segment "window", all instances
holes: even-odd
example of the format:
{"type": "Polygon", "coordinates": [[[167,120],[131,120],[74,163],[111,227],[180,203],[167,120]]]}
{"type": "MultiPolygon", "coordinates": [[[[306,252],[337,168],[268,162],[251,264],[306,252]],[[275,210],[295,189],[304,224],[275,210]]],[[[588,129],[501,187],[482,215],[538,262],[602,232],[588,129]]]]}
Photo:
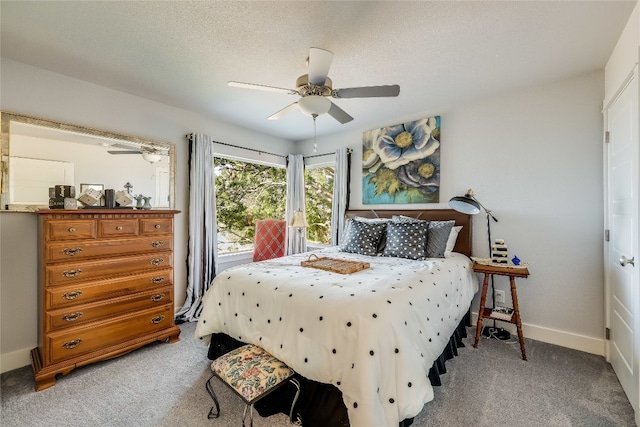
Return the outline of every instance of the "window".
{"type": "Polygon", "coordinates": [[[309,224],[307,231],[308,242],[331,245],[331,217],[335,168],[332,166],[305,168],[305,206],[307,221],[309,224]]]}
{"type": "MultiPolygon", "coordinates": [[[[217,249],[219,254],[227,254],[243,251],[249,251],[253,249],[255,222],[260,219],[275,218],[284,219],[286,208],[286,170],[283,166],[268,165],[220,157],[215,157],[214,162],[216,178],[216,200],[218,239],[217,249]]],[[[306,207],[306,215],[309,226],[307,230],[308,242],[330,245],[331,241],[331,215],[333,192],[334,166],[320,166],[305,168],[306,207]]]]}
{"type": "Polygon", "coordinates": [[[286,200],[286,171],[284,167],[254,163],[220,157],[214,158],[215,173],[217,222],[218,232],[218,254],[224,254],[252,250],[253,246],[256,220],[271,218],[285,218],[286,200]]]}

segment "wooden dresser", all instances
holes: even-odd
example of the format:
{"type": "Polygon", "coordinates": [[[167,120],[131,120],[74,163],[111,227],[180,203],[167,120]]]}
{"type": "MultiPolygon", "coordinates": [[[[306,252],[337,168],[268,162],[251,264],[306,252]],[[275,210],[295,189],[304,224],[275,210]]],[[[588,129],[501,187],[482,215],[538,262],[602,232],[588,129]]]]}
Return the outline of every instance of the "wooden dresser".
{"type": "Polygon", "coordinates": [[[174,215],[180,211],[166,210],[85,209],[79,210],[56,210],[44,209],[39,211],[39,237],[38,347],[32,350],[31,355],[37,391],[53,386],[59,373],[66,374],[76,367],[121,355],[157,340],[178,341],[180,330],[174,323],[173,248],[173,233],[174,215]]]}

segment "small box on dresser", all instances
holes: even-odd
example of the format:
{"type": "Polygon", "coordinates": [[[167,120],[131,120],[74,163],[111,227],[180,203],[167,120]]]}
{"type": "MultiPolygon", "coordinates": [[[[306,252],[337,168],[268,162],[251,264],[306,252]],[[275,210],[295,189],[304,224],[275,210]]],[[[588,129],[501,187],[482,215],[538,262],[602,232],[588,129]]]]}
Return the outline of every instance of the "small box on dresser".
{"type": "Polygon", "coordinates": [[[118,356],[157,340],[175,342],[179,340],[180,329],[174,324],[173,257],[173,217],[180,211],[166,210],[135,211],[131,210],[52,210],[38,210],[39,225],[38,347],[32,350],[31,355],[37,391],[53,386],[59,373],[66,374],[77,367],[118,356]]]}

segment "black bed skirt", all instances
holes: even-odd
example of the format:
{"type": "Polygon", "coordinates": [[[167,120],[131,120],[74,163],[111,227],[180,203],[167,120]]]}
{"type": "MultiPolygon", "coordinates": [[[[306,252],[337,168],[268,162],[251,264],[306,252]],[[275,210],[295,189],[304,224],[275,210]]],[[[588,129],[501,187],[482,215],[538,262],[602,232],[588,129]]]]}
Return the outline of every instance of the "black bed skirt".
{"type": "MultiPolygon", "coordinates": [[[[301,382],[301,392],[294,411],[300,418],[305,427],[345,427],[349,426],[347,411],[342,399],[342,394],[338,388],[330,384],[321,383],[307,379],[296,373],[296,378],[301,382]]],[[[467,336],[466,327],[471,325],[470,311],[468,312],[452,334],[446,347],[434,363],[429,372],[429,378],[433,386],[441,386],[440,375],[446,373],[445,362],[458,355],[458,348],[464,347],[462,339],[467,336]]],[[[262,417],[266,417],[279,413],[289,414],[291,404],[296,390],[292,387],[284,386],[259,401],[253,406],[262,417]]],[[[213,334],[208,353],[208,359],[214,360],[224,354],[245,344],[224,334],[213,334]]],[[[398,427],[409,427],[413,422],[413,418],[401,421],[398,427]]]]}

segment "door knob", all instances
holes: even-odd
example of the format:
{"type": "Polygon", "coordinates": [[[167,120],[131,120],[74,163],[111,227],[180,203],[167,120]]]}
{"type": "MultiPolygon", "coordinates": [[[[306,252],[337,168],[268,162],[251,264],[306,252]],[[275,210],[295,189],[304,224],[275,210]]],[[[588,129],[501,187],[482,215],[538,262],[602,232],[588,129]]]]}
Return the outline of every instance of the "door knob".
{"type": "Polygon", "coordinates": [[[634,261],[635,263],[635,257],[633,257],[630,259],[626,258],[623,254],[620,259],[619,261],[620,265],[624,267],[625,265],[630,264],[633,266],[635,266],[634,261]]]}

